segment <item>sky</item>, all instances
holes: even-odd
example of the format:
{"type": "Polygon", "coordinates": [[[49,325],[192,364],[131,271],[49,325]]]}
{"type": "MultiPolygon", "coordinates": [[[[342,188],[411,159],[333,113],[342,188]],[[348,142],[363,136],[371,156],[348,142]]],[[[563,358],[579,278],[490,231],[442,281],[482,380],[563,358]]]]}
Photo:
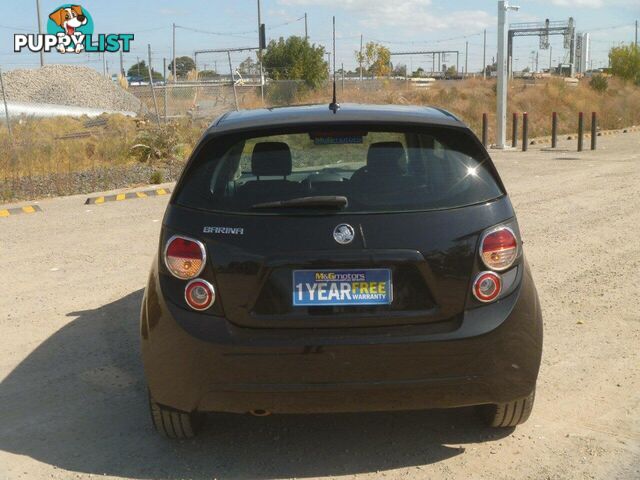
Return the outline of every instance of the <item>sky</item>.
{"type": "MultiPolygon", "coordinates": [[[[355,50],[359,49],[361,34],[365,42],[374,41],[386,45],[392,52],[430,50],[459,50],[462,70],[467,47],[468,72],[478,71],[482,68],[483,48],[483,30],[487,31],[487,64],[496,56],[497,34],[497,0],[261,0],[263,22],[267,27],[267,40],[305,34],[304,15],[308,14],[308,32],[311,42],[331,47],[331,16],[336,15],[338,69],[342,62],[348,71],[356,68],[355,50]]],[[[257,46],[257,0],[79,0],[79,4],[90,12],[94,20],[96,33],[134,33],[132,51],[124,56],[125,69],[139,59],[147,58],[147,44],[151,45],[153,67],[161,71],[163,58],[169,62],[172,54],[172,24],[176,23],[176,55],[192,55],[195,50],[257,46]]],[[[640,18],[640,0],[513,0],[521,9],[508,15],[511,23],[525,22],[560,21],[574,17],[578,31],[591,33],[592,64],[594,68],[607,66],[607,53],[612,46],[634,41],[634,22],[640,18]]],[[[37,32],[36,0],[0,0],[5,12],[19,7],[20,11],[0,18],[0,66],[3,70],[38,67],[39,55],[27,52],[13,53],[13,34],[37,32]]],[[[566,60],[568,53],[562,46],[562,36],[551,36],[551,50],[538,50],[538,37],[516,37],[514,45],[514,66],[517,71],[532,64],[538,51],[539,68],[548,68],[550,57],[554,65],[566,60]]],[[[45,63],[71,63],[88,65],[102,72],[104,62],[99,54],[67,54],[45,53],[45,63]]],[[[225,74],[229,66],[226,54],[199,55],[198,63],[201,68],[216,68],[225,74]]],[[[431,70],[431,56],[411,55],[391,58],[394,64],[407,64],[413,71],[419,67],[431,70]]],[[[61,0],[40,0],[44,26],[49,13],[61,6],[61,0]]],[[[118,72],[118,53],[105,55],[109,73],[118,72]]],[[[234,66],[248,56],[249,52],[237,52],[232,57],[234,66]]],[[[455,64],[455,55],[443,60],[448,64],[455,64]]]]}

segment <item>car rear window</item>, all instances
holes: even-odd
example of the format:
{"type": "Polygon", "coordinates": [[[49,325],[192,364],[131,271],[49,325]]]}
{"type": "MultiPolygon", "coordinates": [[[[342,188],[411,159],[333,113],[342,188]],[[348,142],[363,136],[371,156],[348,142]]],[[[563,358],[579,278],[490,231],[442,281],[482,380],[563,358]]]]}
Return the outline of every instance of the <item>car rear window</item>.
{"type": "Polygon", "coordinates": [[[212,138],[199,152],[183,175],[177,195],[177,204],[212,211],[255,214],[326,213],[327,206],[317,202],[305,205],[303,211],[299,206],[277,205],[278,202],[297,201],[311,197],[323,199],[339,198],[345,201],[336,209],[336,213],[366,213],[428,210],[460,207],[495,199],[503,194],[485,153],[468,131],[454,128],[396,129],[363,128],[350,126],[258,134],[230,135],[212,138]]]}

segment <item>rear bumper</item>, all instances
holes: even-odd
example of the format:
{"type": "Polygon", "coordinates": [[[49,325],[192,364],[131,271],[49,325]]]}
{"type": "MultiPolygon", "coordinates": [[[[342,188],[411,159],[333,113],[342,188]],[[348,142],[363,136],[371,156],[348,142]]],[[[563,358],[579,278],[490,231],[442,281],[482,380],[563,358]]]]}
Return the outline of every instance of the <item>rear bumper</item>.
{"type": "Polygon", "coordinates": [[[185,311],[162,299],[156,274],[152,276],[143,301],[141,324],[143,362],[150,391],[158,403],[185,411],[216,411],[241,413],[261,409],[280,413],[342,412],[455,407],[509,401],[527,396],[535,388],[542,350],[542,322],[536,290],[526,266],[517,291],[498,302],[465,312],[454,329],[412,326],[372,330],[344,329],[340,331],[300,330],[279,331],[238,328],[224,320],[185,311]]]}

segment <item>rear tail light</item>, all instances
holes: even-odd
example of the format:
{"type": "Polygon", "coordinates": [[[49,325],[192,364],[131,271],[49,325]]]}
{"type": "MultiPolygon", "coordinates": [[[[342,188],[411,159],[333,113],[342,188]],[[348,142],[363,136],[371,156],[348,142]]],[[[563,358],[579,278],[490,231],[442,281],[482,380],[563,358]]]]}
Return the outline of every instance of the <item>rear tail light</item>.
{"type": "Polygon", "coordinates": [[[478,300],[484,303],[490,302],[496,299],[499,295],[502,288],[502,284],[500,276],[498,274],[491,272],[481,272],[476,278],[473,285],[473,294],[478,300]]]}
{"type": "Polygon", "coordinates": [[[206,251],[204,246],[200,241],[179,236],[173,236],[167,243],[164,254],[165,264],[168,269],[175,277],[185,280],[194,278],[200,274],[204,268],[206,259],[206,251]]]}
{"type": "Polygon", "coordinates": [[[196,279],[189,282],[185,288],[185,299],[188,305],[195,310],[201,311],[207,309],[212,306],[215,301],[215,288],[208,282],[201,279],[196,279]]]}
{"type": "Polygon", "coordinates": [[[507,269],[512,266],[517,257],[518,251],[518,244],[517,239],[513,231],[507,227],[500,227],[485,234],[481,242],[480,249],[480,254],[484,264],[489,268],[496,271],[502,271],[507,269]]]}

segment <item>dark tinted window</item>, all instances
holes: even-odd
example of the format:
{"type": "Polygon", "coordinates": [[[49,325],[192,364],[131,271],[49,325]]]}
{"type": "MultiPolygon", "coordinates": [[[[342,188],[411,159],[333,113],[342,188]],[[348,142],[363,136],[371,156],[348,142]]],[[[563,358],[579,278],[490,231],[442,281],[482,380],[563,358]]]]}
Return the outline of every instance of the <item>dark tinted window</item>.
{"type": "MultiPolygon", "coordinates": [[[[286,213],[289,209],[256,209],[260,204],[309,197],[341,196],[347,198],[348,205],[339,211],[353,213],[440,209],[464,206],[497,198],[503,193],[484,161],[484,154],[469,132],[460,129],[438,128],[425,130],[385,131],[349,127],[337,130],[300,131],[256,136],[229,136],[211,140],[202,150],[185,174],[178,197],[178,203],[185,206],[216,211],[261,214],[286,213]]],[[[306,208],[305,213],[314,211],[306,208]]]]}

